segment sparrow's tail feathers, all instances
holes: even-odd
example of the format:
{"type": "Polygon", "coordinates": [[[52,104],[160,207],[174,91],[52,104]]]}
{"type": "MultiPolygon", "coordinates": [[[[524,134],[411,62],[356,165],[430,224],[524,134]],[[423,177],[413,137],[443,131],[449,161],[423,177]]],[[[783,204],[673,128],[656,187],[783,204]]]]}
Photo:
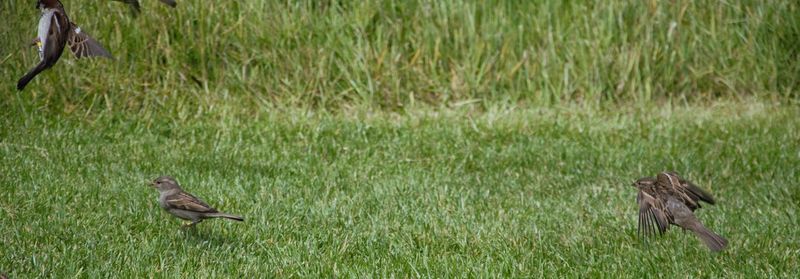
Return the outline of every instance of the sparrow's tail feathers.
{"type": "Polygon", "coordinates": [[[36,66],[36,67],[31,70],[20,79],[17,84],[17,90],[21,91],[33,78],[41,72],[48,68],[48,64],[43,61],[36,66]]]}
{"type": "Polygon", "coordinates": [[[727,245],[727,240],[721,236],[708,229],[699,222],[693,222],[692,226],[689,229],[694,232],[709,249],[714,252],[718,252],[724,249],[727,245]]]}
{"type": "Polygon", "coordinates": [[[212,217],[225,218],[237,221],[244,221],[244,218],[240,216],[236,215],[229,214],[225,213],[214,213],[210,214],[207,214],[207,216],[212,217]]]}

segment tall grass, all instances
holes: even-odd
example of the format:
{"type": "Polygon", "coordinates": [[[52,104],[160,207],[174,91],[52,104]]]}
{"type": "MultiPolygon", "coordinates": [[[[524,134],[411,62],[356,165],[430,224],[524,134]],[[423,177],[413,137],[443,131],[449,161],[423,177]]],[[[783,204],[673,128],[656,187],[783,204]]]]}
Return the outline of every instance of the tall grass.
{"type": "Polygon", "coordinates": [[[772,99],[796,98],[800,79],[798,48],[800,44],[800,5],[793,1],[319,1],[181,1],[175,10],[154,1],[143,0],[144,12],[136,18],[119,2],[82,0],[64,1],[71,18],[110,49],[117,57],[117,61],[77,61],[69,55],[51,71],[41,75],[17,98],[12,98],[15,80],[36,63],[35,51],[24,47],[35,34],[38,13],[30,1],[10,0],[0,3],[0,16],[8,21],[0,26],[4,43],[0,45],[0,72],[3,76],[3,106],[24,99],[36,107],[86,111],[101,109],[136,111],[169,104],[170,109],[181,111],[206,110],[233,104],[239,109],[292,106],[331,109],[362,105],[378,109],[398,110],[421,103],[436,107],[475,103],[482,107],[503,104],[543,106],[566,103],[594,105],[649,102],[655,100],[702,100],[754,96],[772,99]]]}

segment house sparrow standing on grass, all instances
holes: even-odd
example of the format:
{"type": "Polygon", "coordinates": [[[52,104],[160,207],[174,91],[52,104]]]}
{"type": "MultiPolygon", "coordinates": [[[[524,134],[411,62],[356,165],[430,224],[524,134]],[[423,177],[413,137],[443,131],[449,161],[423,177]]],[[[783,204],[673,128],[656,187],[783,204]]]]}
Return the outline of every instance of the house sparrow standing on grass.
{"type": "Polygon", "coordinates": [[[711,250],[715,252],[723,250],[727,244],[727,240],[708,229],[694,216],[693,211],[701,207],[699,200],[711,204],[715,203],[712,196],[692,183],[681,178],[675,172],[663,172],[658,174],[656,178],[647,177],[639,179],[632,185],[639,189],[637,200],[639,211],[638,232],[645,237],[658,233],[663,234],[672,224],[693,232],[711,250]]]}
{"type": "Polygon", "coordinates": [[[112,58],[111,54],[106,50],[95,40],[90,37],[77,26],[69,20],[62,4],[59,0],[37,0],[37,6],[42,12],[38,26],[38,33],[34,43],[38,48],[40,60],[39,64],[23,76],[18,82],[17,89],[21,90],[37,75],[41,72],[53,66],[61,56],[66,45],[68,45],[73,53],[79,58],[90,56],[100,56],[112,58]]]}
{"type": "MultiPolygon", "coordinates": [[[[140,12],[141,8],[141,7],[138,0],[112,0],[115,1],[122,2],[131,5],[131,6],[135,13],[136,13],[140,12]]],[[[174,8],[178,4],[173,0],[160,0],[161,2],[174,8]]]]}
{"type": "Polygon", "coordinates": [[[190,227],[201,222],[205,219],[214,218],[225,218],[237,221],[244,221],[243,217],[235,215],[223,213],[218,211],[201,200],[182,190],[174,178],[167,176],[161,176],[149,184],[160,192],[159,203],[162,208],[171,214],[182,219],[192,221],[191,223],[184,225],[184,227],[190,227]]]}

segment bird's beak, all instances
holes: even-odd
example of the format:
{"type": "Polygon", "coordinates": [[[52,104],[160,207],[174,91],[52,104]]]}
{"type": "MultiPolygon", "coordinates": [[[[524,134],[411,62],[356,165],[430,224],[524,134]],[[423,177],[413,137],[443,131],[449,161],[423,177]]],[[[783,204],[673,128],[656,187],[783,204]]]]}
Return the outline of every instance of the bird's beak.
{"type": "Polygon", "coordinates": [[[148,181],[145,183],[151,187],[155,188],[156,186],[155,182],[153,181],[148,181]]]}

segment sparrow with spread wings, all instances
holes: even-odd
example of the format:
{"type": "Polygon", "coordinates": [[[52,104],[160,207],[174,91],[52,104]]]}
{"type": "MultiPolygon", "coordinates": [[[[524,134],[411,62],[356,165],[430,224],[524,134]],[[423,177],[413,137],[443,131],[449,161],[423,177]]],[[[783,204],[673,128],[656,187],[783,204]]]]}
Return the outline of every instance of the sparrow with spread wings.
{"type": "Polygon", "coordinates": [[[658,174],[656,178],[648,177],[638,179],[633,185],[638,189],[637,202],[639,206],[638,232],[645,237],[662,234],[668,229],[671,224],[693,232],[710,250],[717,252],[723,250],[727,244],[727,240],[704,226],[696,217],[693,212],[701,206],[700,201],[713,205],[715,201],[711,195],[692,183],[680,177],[675,172],[663,172],[658,174]]]}
{"type": "Polygon", "coordinates": [[[169,176],[161,176],[149,184],[159,191],[159,203],[162,208],[169,213],[179,218],[191,221],[189,225],[184,225],[184,227],[190,227],[201,222],[205,219],[214,218],[225,218],[237,221],[244,221],[243,217],[235,215],[220,212],[189,193],[182,190],[175,179],[169,176]]]}
{"type": "Polygon", "coordinates": [[[52,67],[62,55],[64,48],[68,45],[71,51],[79,58],[97,56],[112,58],[111,54],[106,50],[99,43],[84,32],[76,25],[70,21],[62,4],[59,0],[37,0],[37,7],[42,11],[38,26],[38,33],[34,42],[38,47],[40,62],[19,80],[17,86],[17,90],[23,90],[26,85],[37,75],[43,71],[52,67]]]}

